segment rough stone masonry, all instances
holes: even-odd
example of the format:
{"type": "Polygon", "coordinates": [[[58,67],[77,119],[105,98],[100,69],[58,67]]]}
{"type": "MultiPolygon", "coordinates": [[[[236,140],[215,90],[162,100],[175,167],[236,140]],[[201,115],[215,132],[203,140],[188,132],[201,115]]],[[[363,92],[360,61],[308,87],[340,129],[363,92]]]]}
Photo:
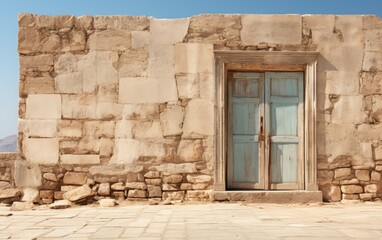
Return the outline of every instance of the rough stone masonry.
{"type": "Polygon", "coordinates": [[[317,72],[317,173],[319,189],[323,192],[324,200],[332,201],[349,200],[375,200],[382,197],[382,19],[372,15],[201,15],[180,19],[157,19],[150,17],[116,16],[45,16],[30,14],[19,14],[19,42],[20,68],[18,153],[0,154],[0,202],[10,202],[21,199],[46,204],[63,199],[83,203],[110,197],[120,200],[168,199],[175,200],[209,200],[212,189],[215,155],[215,79],[214,50],[269,51],[316,51],[320,54],[317,72]]]}

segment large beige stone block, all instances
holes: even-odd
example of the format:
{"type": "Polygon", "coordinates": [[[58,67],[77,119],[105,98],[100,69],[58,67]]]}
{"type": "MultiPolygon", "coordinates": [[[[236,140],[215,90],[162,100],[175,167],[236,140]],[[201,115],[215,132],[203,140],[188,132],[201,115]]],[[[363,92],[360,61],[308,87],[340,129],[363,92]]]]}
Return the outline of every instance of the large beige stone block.
{"type": "Polygon", "coordinates": [[[53,66],[54,59],[53,55],[49,54],[40,54],[42,55],[30,56],[20,56],[20,67],[23,68],[38,68],[44,66],[53,66]]]}
{"type": "Polygon", "coordinates": [[[61,74],[55,77],[55,87],[58,93],[69,93],[67,94],[73,93],[77,93],[77,94],[82,92],[82,73],[78,72],[75,72],[71,73],[61,74]]]}
{"type": "Polygon", "coordinates": [[[215,97],[215,88],[214,75],[212,74],[206,74],[202,73],[204,74],[199,74],[199,88],[200,98],[203,99],[211,101],[214,101],[215,97]]]}
{"type": "Polygon", "coordinates": [[[184,115],[184,108],[179,105],[168,105],[165,109],[160,115],[160,120],[163,131],[163,135],[166,137],[167,136],[173,136],[180,135],[182,134],[182,130],[184,115]]]}
{"type": "Polygon", "coordinates": [[[16,187],[38,187],[41,185],[42,181],[42,174],[40,169],[38,165],[36,164],[32,164],[25,161],[15,161],[14,165],[15,165],[14,179],[16,187]]]}
{"type": "Polygon", "coordinates": [[[83,155],[65,154],[67,155],[62,155],[60,156],[60,160],[61,164],[71,164],[69,165],[76,164],[80,165],[93,164],[99,164],[100,162],[100,156],[98,155],[83,155]]]}
{"type": "Polygon", "coordinates": [[[381,161],[382,159],[382,145],[377,147],[374,149],[374,152],[375,160],[377,160],[381,161]]]}
{"type": "Polygon", "coordinates": [[[78,138],[82,137],[82,129],[83,125],[82,122],[78,121],[64,120],[60,120],[58,126],[58,136],[61,137],[74,138],[78,138]]]}
{"type": "Polygon", "coordinates": [[[62,114],[63,118],[68,119],[96,119],[97,101],[97,97],[93,95],[62,95],[62,114]]]}
{"type": "Polygon", "coordinates": [[[312,15],[308,14],[309,15],[303,15],[302,18],[305,25],[305,27],[306,27],[314,31],[315,30],[320,30],[333,31],[335,22],[335,15],[323,15],[317,14],[312,15]]]}
{"type": "Polygon", "coordinates": [[[166,150],[164,146],[165,145],[161,143],[143,142],[141,140],[139,148],[139,155],[143,157],[160,158],[166,156],[166,150]]]}
{"type": "Polygon", "coordinates": [[[359,74],[355,73],[350,73],[334,71],[328,71],[326,75],[325,93],[329,94],[350,95],[355,95],[359,94],[359,78],[360,80],[359,74]]]}
{"type": "Polygon", "coordinates": [[[203,148],[202,147],[202,141],[200,140],[181,140],[178,147],[177,152],[177,157],[178,157],[180,161],[187,162],[195,162],[202,161],[203,148]]]}
{"type": "Polygon", "coordinates": [[[176,86],[175,79],[171,79],[149,78],[140,77],[138,78],[121,78],[119,88],[119,103],[160,103],[172,101],[177,101],[178,99],[176,86]]]}
{"type": "Polygon", "coordinates": [[[41,164],[48,165],[57,164],[58,162],[59,143],[58,139],[52,138],[28,138],[23,140],[23,152],[27,161],[31,163],[41,164]]]}
{"type": "Polygon", "coordinates": [[[366,119],[366,115],[363,109],[363,98],[362,94],[357,96],[340,96],[338,100],[334,105],[334,107],[331,114],[331,121],[334,123],[349,123],[356,124],[363,123],[366,119]]]}
{"type": "Polygon", "coordinates": [[[362,45],[364,41],[364,34],[362,30],[363,20],[361,15],[338,15],[336,16],[335,27],[335,31],[340,31],[341,36],[342,40],[344,43],[356,46],[362,46],[362,45]]]}
{"type": "Polygon", "coordinates": [[[367,71],[381,71],[382,69],[382,52],[365,52],[363,60],[363,65],[362,70],[367,71]]]}
{"type": "Polygon", "coordinates": [[[361,76],[361,93],[365,95],[378,94],[382,94],[382,73],[378,73],[363,72],[361,76]]]}
{"type": "Polygon", "coordinates": [[[186,99],[199,98],[199,78],[198,74],[182,74],[176,76],[177,87],[178,91],[178,97],[181,99],[186,99]]]}
{"type": "Polygon", "coordinates": [[[35,94],[33,95],[29,95],[26,100],[26,118],[29,119],[60,119],[61,117],[61,96],[56,94],[35,94]]]}
{"type": "Polygon", "coordinates": [[[115,138],[121,138],[132,139],[133,137],[133,130],[135,127],[135,121],[127,120],[120,120],[122,121],[117,121],[115,131],[115,138]]]}
{"type": "Polygon", "coordinates": [[[212,44],[192,43],[181,43],[175,45],[174,53],[175,55],[175,74],[182,73],[213,73],[214,69],[214,61],[213,46],[212,44]]]}
{"type": "Polygon", "coordinates": [[[83,73],[83,91],[86,92],[91,93],[95,91],[98,84],[118,84],[118,71],[114,66],[118,61],[118,54],[114,52],[90,52],[78,61],[78,70],[83,73]]]}
{"type": "Polygon", "coordinates": [[[147,50],[145,49],[141,49],[137,50],[132,50],[123,52],[121,55],[118,63],[119,77],[144,77],[148,75],[147,71],[148,65],[148,59],[149,55],[147,50]]]}
{"type": "Polygon", "coordinates": [[[97,31],[91,35],[89,36],[87,44],[90,50],[93,51],[124,51],[130,48],[131,46],[131,35],[128,31],[118,30],[105,30],[103,31],[97,31]]]}
{"type": "Polygon", "coordinates": [[[20,27],[18,34],[18,49],[19,53],[26,54],[35,53],[40,51],[41,47],[41,37],[39,32],[37,29],[24,27],[20,27]]]}
{"type": "Polygon", "coordinates": [[[158,121],[150,121],[148,122],[137,122],[135,128],[135,132],[134,137],[137,139],[159,139],[163,138],[163,133],[160,122],[158,121]]]}
{"type": "Polygon", "coordinates": [[[183,133],[182,138],[197,138],[203,136],[210,135],[214,135],[214,106],[212,102],[206,100],[200,99],[194,99],[189,102],[187,107],[185,117],[183,128],[183,133]]]}
{"type": "Polygon", "coordinates": [[[110,161],[110,164],[132,164],[139,159],[139,148],[140,144],[138,140],[130,139],[116,139],[115,141],[114,154],[110,161]]]}
{"type": "Polygon", "coordinates": [[[51,34],[47,37],[42,40],[41,45],[41,51],[44,52],[54,52],[58,51],[61,45],[60,40],[60,38],[58,34],[52,33],[54,34],[51,34]]]}
{"type": "Polygon", "coordinates": [[[64,52],[84,51],[86,48],[86,32],[82,30],[73,30],[69,32],[70,42],[64,42],[63,46],[61,50],[64,52]]]}
{"type": "Polygon", "coordinates": [[[29,120],[29,136],[32,137],[37,137],[48,138],[55,137],[57,134],[57,120],[29,120]]]}
{"type": "Polygon", "coordinates": [[[100,141],[99,152],[101,157],[110,157],[113,153],[114,143],[114,139],[106,138],[101,138],[100,141]]]}
{"type": "Polygon", "coordinates": [[[151,19],[150,24],[150,31],[151,37],[150,35],[151,44],[160,45],[165,44],[169,44],[169,45],[177,43],[182,42],[187,33],[189,25],[190,19],[188,18],[184,18],[182,19],[151,19]]]}
{"type": "Polygon", "coordinates": [[[297,15],[242,15],[242,21],[241,40],[244,45],[255,45],[263,42],[267,43],[276,44],[301,44],[302,40],[302,20],[301,16],[297,15]]]}
{"type": "Polygon", "coordinates": [[[324,127],[325,133],[323,140],[320,144],[322,144],[321,148],[324,149],[320,151],[325,151],[325,155],[331,156],[329,160],[330,161],[341,155],[353,155],[358,152],[359,148],[357,143],[356,134],[356,130],[355,125],[351,124],[329,124],[325,129],[324,127]]]}
{"type": "Polygon", "coordinates": [[[57,74],[75,72],[77,72],[77,62],[78,60],[76,56],[69,52],[70,53],[65,53],[59,56],[57,60],[54,65],[54,69],[57,74]]]}
{"type": "Polygon", "coordinates": [[[123,110],[123,105],[117,103],[109,102],[98,102],[97,104],[96,115],[97,119],[105,119],[105,120],[117,118],[120,116],[123,110]]]}
{"type": "Polygon", "coordinates": [[[123,111],[122,116],[123,119],[132,120],[137,120],[135,119],[144,120],[148,120],[159,119],[159,104],[125,104],[124,107],[123,111]]]}
{"type": "Polygon", "coordinates": [[[375,15],[363,15],[363,29],[369,30],[374,29],[381,29],[382,27],[382,19],[379,17],[375,15]]]}
{"type": "Polygon", "coordinates": [[[365,31],[365,51],[368,52],[381,52],[382,50],[382,26],[380,29],[376,30],[371,30],[365,31]]]}
{"type": "Polygon", "coordinates": [[[164,175],[180,174],[187,173],[195,173],[197,172],[196,165],[193,163],[186,163],[178,164],[168,163],[164,163],[166,164],[161,164],[163,165],[153,167],[153,169],[159,171],[163,172],[164,175]]]}
{"type": "Polygon", "coordinates": [[[149,29],[150,17],[144,16],[95,16],[94,19],[94,28],[97,29],[103,30],[104,29],[110,29],[123,30],[127,32],[136,30],[137,31],[142,30],[149,29]]]}
{"type": "Polygon", "coordinates": [[[359,151],[353,156],[352,163],[353,166],[358,166],[366,168],[372,168],[375,166],[375,162],[373,160],[373,155],[372,144],[370,143],[365,142],[361,142],[358,147],[359,151]]]}
{"type": "MultiPolygon", "coordinates": [[[[55,93],[55,84],[54,79],[50,76],[45,76],[41,77],[26,77],[25,79],[25,83],[23,92],[27,95],[38,94],[51,94],[55,93]]],[[[20,85],[21,89],[22,85],[20,85]]]]}
{"type": "Polygon", "coordinates": [[[150,43],[150,32],[148,31],[133,31],[131,32],[132,36],[132,48],[135,49],[146,48],[150,43]]]}
{"type": "Polygon", "coordinates": [[[372,125],[368,124],[362,124],[358,126],[357,131],[357,136],[359,141],[373,141],[382,139],[382,124],[376,124],[372,125]]]}

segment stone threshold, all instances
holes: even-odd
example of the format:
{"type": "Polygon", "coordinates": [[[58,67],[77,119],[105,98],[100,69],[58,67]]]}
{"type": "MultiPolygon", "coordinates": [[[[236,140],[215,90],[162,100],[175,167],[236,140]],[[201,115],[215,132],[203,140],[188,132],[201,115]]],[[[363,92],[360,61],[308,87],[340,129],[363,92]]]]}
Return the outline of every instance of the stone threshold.
{"type": "Polygon", "coordinates": [[[239,201],[251,203],[278,203],[283,204],[306,203],[319,203],[323,201],[322,192],[320,191],[291,190],[286,191],[284,190],[282,191],[279,190],[275,191],[212,191],[210,194],[210,201],[239,201]]]}

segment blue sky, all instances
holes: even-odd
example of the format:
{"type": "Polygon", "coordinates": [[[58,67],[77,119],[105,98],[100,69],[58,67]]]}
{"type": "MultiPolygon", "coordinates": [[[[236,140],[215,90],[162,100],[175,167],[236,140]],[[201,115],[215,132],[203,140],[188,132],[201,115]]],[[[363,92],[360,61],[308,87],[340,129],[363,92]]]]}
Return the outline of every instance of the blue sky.
{"type": "Polygon", "coordinates": [[[57,0],[7,0],[2,2],[0,13],[1,34],[0,43],[0,139],[9,135],[17,133],[18,79],[17,27],[17,14],[23,12],[50,15],[111,15],[142,15],[153,16],[159,18],[175,18],[186,17],[198,14],[207,13],[231,13],[276,14],[294,13],[299,14],[375,14],[382,17],[382,0],[376,0],[288,0],[229,0],[152,0],[57,0]]]}

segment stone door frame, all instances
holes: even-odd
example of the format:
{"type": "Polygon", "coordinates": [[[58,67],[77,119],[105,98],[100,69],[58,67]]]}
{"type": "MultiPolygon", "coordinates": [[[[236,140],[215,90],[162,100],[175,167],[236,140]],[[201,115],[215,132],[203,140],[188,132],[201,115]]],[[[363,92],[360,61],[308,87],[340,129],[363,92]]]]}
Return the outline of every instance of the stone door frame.
{"type": "Polygon", "coordinates": [[[214,180],[213,191],[226,191],[227,141],[227,74],[228,70],[267,71],[303,71],[305,84],[304,117],[304,127],[305,131],[304,136],[304,190],[311,191],[318,191],[317,178],[316,134],[316,83],[317,79],[316,75],[319,52],[309,51],[236,51],[214,50],[215,62],[215,142],[216,152],[214,166],[214,180]]]}

